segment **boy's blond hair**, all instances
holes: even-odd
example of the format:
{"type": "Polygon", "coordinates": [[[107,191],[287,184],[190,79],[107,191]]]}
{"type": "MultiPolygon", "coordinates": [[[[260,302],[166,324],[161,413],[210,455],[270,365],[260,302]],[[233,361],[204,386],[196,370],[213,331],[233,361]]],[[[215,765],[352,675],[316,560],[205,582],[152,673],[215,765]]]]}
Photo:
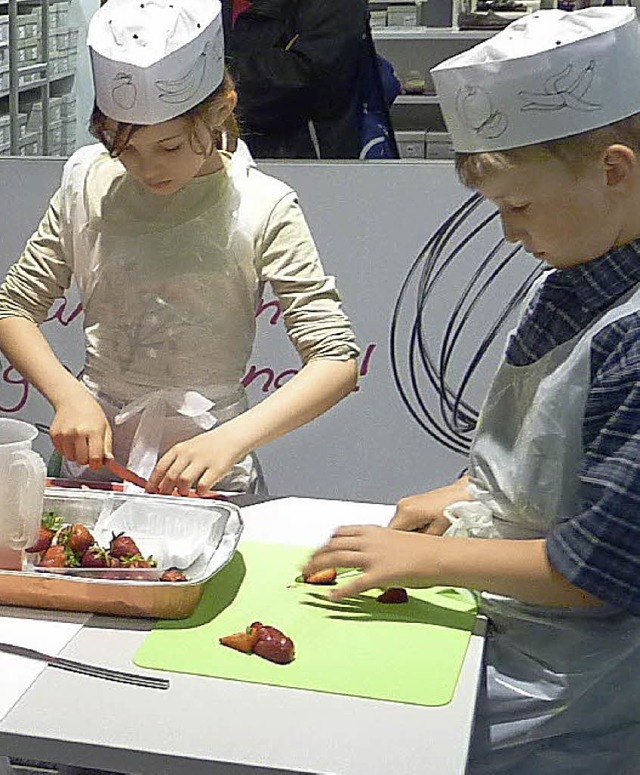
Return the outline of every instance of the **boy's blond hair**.
{"type": "Polygon", "coordinates": [[[491,151],[471,153],[456,153],[455,162],[456,171],[461,182],[468,187],[475,188],[487,177],[495,172],[512,168],[524,162],[543,161],[553,158],[559,159],[577,175],[606,148],[613,144],[621,144],[628,147],[636,153],[640,153],[640,112],[627,118],[600,128],[574,135],[537,144],[499,151],[491,151]]]}
{"type": "MultiPolygon", "coordinates": [[[[235,150],[240,133],[236,118],[232,112],[221,129],[213,125],[211,115],[220,100],[229,95],[235,90],[235,83],[226,70],[222,83],[207,98],[178,117],[187,119],[191,126],[191,146],[198,153],[209,155],[213,149],[221,147],[222,134],[226,133],[227,149],[231,151],[235,150]],[[203,129],[208,137],[208,144],[203,144],[199,137],[198,129],[203,129]]],[[[102,143],[113,157],[118,157],[130,141],[132,135],[144,125],[119,122],[107,117],[95,103],[89,125],[89,132],[102,143]]]]}

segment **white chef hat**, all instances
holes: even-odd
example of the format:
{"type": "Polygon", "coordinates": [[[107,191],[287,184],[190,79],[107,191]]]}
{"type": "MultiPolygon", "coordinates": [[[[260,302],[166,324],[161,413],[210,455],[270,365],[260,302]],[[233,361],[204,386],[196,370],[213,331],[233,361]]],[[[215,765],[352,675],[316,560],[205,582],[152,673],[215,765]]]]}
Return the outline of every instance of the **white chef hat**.
{"type": "Polygon", "coordinates": [[[196,105],[215,90],[224,79],[224,49],[220,0],[109,0],[91,18],[87,40],[91,56],[96,102],[103,114],[118,121],[135,124],[155,124],[177,117],[196,105]]]}
{"type": "Polygon", "coordinates": [[[513,22],[490,39],[440,64],[431,70],[444,118],[456,151],[469,152],[503,150],[569,136],[602,127],[640,112],[640,28],[634,7],[595,7],[573,12],[554,10],[537,11],[513,22]]]}

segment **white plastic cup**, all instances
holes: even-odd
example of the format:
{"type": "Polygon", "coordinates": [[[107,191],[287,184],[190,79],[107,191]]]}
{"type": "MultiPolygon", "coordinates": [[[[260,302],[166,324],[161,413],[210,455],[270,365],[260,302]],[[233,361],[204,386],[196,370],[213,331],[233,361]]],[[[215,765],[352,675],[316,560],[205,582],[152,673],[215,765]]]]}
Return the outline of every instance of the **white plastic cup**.
{"type": "Polygon", "coordinates": [[[41,456],[32,449],[32,443],[39,431],[31,424],[14,419],[0,418],[0,552],[0,568],[15,564],[15,557],[11,561],[11,550],[21,552],[36,540],[42,516],[44,492],[46,477],[46,466],[41,456]]]}

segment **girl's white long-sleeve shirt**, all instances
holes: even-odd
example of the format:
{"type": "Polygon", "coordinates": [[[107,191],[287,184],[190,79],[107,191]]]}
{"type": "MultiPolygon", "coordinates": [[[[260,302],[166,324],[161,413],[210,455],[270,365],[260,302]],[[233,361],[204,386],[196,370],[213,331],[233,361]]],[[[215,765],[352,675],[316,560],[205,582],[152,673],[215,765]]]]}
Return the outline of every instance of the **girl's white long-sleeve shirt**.
{"type": "Polygon", "coordinates": [[[79,288],[85,314],[86,376],[91,383],[117,400],[128,401],[150,388],[197,388],[207,386],[236,390],[245,373],[256,333],[256,309],[267,282],[280,302],[286,331],[304,363],[316,358],[346,360],[359,354],[354,334],[341,305],[334,278],[325,273],[295,192],[283,183],[258,171],[242,145],[233,155],[225,153],[223,170],[196,178],[170,197],[157,195],[133,179],[118,160],[112,158],[100,144],[78,150],[66,164],[62,182],[40,224],[0,288],[0,318],[20,315],[40,325],[55,299],[63,295],[74,278],[79,288]]]}

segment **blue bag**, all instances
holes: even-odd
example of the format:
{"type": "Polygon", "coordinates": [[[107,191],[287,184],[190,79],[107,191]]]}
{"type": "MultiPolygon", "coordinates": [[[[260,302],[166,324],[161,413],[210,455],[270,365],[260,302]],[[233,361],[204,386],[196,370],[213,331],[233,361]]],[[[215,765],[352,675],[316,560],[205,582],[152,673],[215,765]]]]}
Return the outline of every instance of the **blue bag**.
{"type": "Polygon", "coordinates": [[[390,106],[401,91],[401,84],[394,71],[392,64],[376,52],[369,25],[367,24],[365,55],[361,77],[360,144],[359,159],[396,159],[400,158],[389,110],[390,106]]]}

